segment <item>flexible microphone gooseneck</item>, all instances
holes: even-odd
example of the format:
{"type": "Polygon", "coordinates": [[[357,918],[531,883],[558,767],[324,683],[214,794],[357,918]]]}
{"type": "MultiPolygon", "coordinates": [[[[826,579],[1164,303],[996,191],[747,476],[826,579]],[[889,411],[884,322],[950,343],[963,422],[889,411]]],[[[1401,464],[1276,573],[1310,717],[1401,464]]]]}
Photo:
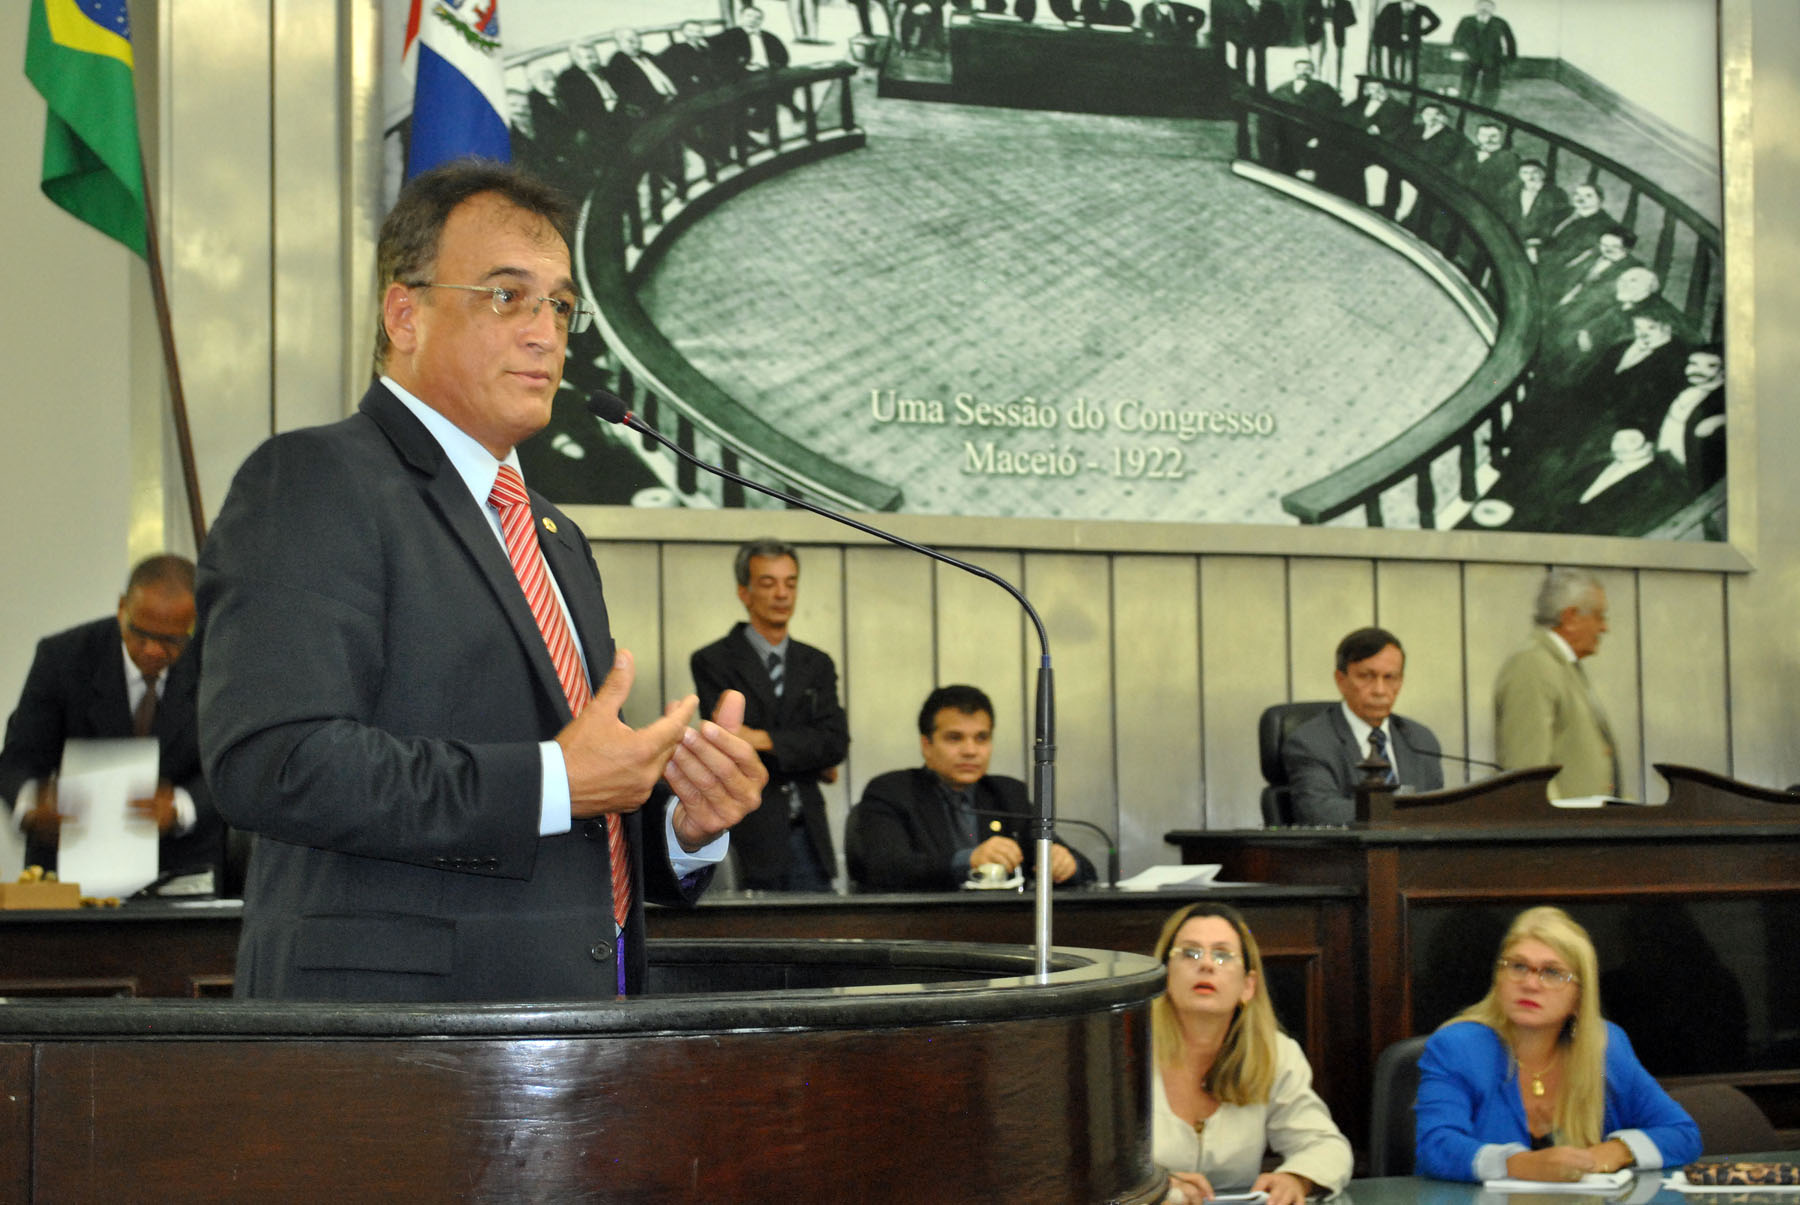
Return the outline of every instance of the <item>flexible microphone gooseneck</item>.
{"type": "MultiPolygon", "coordinates": [[[[1105,840],[1107,849],[1108,877],[1107,886],[1117,887],[1120,870],[1120,861],[1117,843],[1111,832],[1100,824],[1072,817],[1061,817],[1056,819],[1056,824],[1079,826],[1097,833],[1105,840]]],[[[972,814],[984,818],[1003,820],[1016,820],[1020,818],[1017,814],[997,810],[970,808],[972,814]]]]}
{"type": "Polygon", "coordinates": [[[595,390],[588,400],[588,410],[598,419],[611,425],[622,425],[657,442],[688,463],[724,479],[964,571],[1000,586],[1020,604],[1036,628],[1041,650],[1036,687],[1032,783],[1036,853],[1035,932],[1035,973],[1040,982],[1048,980],[1051,939],[1051,852],[1054,824],[1054,707],[1053,674],[1046,629],[1038,613],[1021,591],[995,573],[756,481],[701,459],[672,441],[635,415],[624,400],[608,390],[595,390]]]}
{"type": "Polygon", "coordinates": [[[1451,760],[1469,766],[1475,766],[1500,771],[1504,768],[1498,764],[1483,760],[1440,751],[1430,751],[1418,749],[1400,733],[1396,726],[1394,732],[1399,744],[1406,748],[1409,752],[1421,757],[1434,757],[1451,760]]]}

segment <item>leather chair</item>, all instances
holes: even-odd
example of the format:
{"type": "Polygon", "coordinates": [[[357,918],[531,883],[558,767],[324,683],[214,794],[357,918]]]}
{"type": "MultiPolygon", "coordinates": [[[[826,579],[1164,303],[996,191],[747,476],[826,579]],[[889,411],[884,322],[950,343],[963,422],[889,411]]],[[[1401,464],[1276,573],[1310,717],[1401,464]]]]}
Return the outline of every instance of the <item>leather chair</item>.
{"type": "Polygon", "coordinates": [[[1387,1047],[1380,1055],[1374,1069],[1370,1116],[1369,1173],[1371,1177],[1406,1176],[1412,1174],[1415,1155],[1415,1123],[1414,1108],[1420,1076],[1417,1066],[1428,1037],[1423,1035],[1404,1039],[1387,1047]]]}
{"type": "Polygon", "coordinates": [[[1265,826],[1271,827],[1294,824],[1291,794],[1281,755],[1282,744],[1292,732],[1315,716],[1337,704],[1337,700],[1292,702],[1273,705],[1264,710],[1258,722],[1258,739],[1261,768],[1266,784],[1261,795],[1261,809],[1265,826]]]}
{"type": "Polygon", "coordinates": [[[1775,1152],[1786,1146],[1769,1119],[1749,1096],[1736,1087],[1721,1083],[1706,1083],[1670,1089],[1670,1096],[1693,1118],[1701,1132],[1703,1144],[1702,1155],[1708,1156],[1775,1152]]]}

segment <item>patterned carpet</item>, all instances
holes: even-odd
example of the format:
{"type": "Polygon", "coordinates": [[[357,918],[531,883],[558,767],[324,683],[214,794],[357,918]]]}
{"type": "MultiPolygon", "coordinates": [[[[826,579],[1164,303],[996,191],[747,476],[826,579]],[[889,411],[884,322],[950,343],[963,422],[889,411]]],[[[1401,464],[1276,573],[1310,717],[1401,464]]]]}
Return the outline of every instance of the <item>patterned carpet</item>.
{"type": "Polygon", "coordinates": [[[1394,437],[1465,381],[1486,350],[1466,319],[1428,279],[1393,253],[1335,220],[1229,174],[1231,128],[1186,121],[1098,117],[878,100],[864,91],[856,99],[869,147],[758,185],[706,217],[675,244],[645,289],[644,302],[662,329],[700,369],[779,428],[827,456],[904,487],[909,512],[1230,522],[1287,522],[1277,499],[1394,437]],[[1043,403],[1057,415],[1053,430],[959,424],[958,394],[967,405],[1043,403]],[[1138,432],[1147,412],[1212,426],[1212,431],[1138,432]],[[1099,431],[1068,430],[1067,415],[1078,400],[1105,420],[1099,431]],[[916,416],[943,423],[886,421],[909,398],[916,416]],[[1261,422],[1264,434],[1229,435],[1217,427],[1261,422]]]}

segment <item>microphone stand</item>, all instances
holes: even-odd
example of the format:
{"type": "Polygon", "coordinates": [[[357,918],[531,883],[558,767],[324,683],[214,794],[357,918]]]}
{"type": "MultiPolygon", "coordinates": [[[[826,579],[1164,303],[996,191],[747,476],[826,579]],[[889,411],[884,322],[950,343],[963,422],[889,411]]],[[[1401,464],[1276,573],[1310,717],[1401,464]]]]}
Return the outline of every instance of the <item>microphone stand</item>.
{"type": "Polygon", "coordinates": [[[1041,649],[1035,694],[1032,784],[1036,854],[1036,882],[1034,920],[1034,972],[1039,983],[1048,981],[1051,938],[1051,859],[1054,823],[1054,705],[1053,674],[1046,629],[1036,610],[1016,587],[996,574],[925,545],[919,544],[702,460],[639,419],[624,400],[607,390],[596,390],[589,400],[588,409],[598,420],[614,425],[623,425],[660,444],[684,460],[712,474],[781,501],[962,570],[1000,586],[1020,604],[1035,627],[1041,649]]]}

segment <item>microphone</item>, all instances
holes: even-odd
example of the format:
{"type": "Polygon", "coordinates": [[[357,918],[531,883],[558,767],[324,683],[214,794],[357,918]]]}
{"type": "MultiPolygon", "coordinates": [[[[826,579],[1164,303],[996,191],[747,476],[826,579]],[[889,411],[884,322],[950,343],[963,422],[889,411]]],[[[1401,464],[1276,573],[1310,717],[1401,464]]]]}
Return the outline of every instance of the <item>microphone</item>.
{"type": "MultiPolygon", "coordinates": [[[[1056,820],[1058,824],[1083,827],[1097,833],[1107,842],[1108,887],[1116,887],[1119,879],[1119,853],[1116,842],[1109,830],[1096,823],[1071,817],[1063,817],[1056,820]]],[[[1001,820],[1018,820],[1023,819],[1015,813],[971,807],[972,814],[982,817],[1001,820]]]]}
{"type": "Polygon", "coordinates": [[[1500,772],[1504,768],[1496,763],[1439,751],[1435,752],[1418,749],[1400,733],[1398,726],[1394,726],[1394,736],[1410,752],[1421,757],[1435,757],[1451,760],[1465,765],[1485,768],[1500,772]]]}
{"type": "Polygon", "coordinates": [[[995,573],[751,479],[697,457],[641,420],[619,395],[600,388],[591,395],[586,405],[595,418],[612,425],[622,425],[660,444],[685,461],[709,473],[895,545],[910,550],[998,585],[1019,603],[1035,627],[1041,649],[1035,695],[1032,794],[1036,809],[1033,819],[1037,852],[1037,873],[1035,921],[1035,971],[1040,983],[1048,979],[1051,936],[1051,882],[1050,863],[1054,826],[1054,703],[1053,674],[1046,629],[1038,613],[1019,589],[995,573]]]}

